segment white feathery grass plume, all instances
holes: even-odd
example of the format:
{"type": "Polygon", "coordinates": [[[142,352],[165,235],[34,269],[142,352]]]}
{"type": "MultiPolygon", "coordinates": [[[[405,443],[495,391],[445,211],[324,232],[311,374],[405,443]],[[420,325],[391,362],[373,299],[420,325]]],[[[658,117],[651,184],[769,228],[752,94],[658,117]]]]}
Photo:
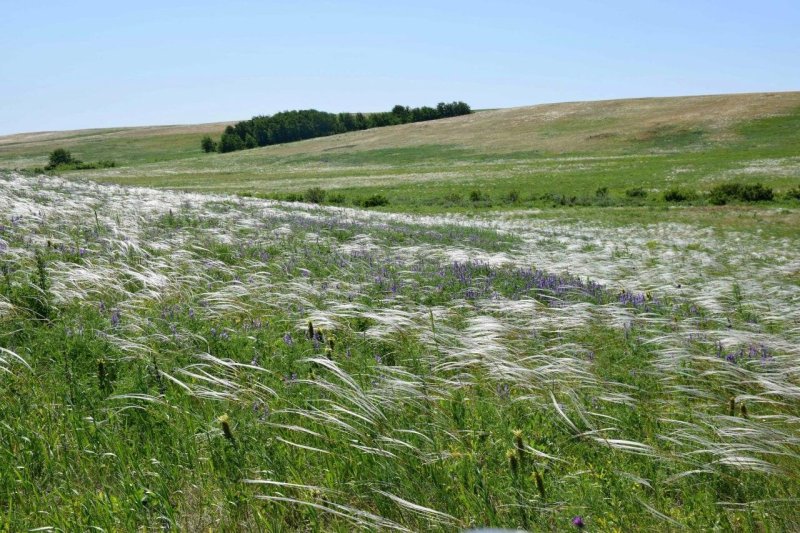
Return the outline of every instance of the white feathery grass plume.
{"type": "Polygon", "coordinates": [[[374,492],[388,498],[396,504],[401,507],[421,515],[430,521],[446,524],[452,524],[457,522],[456,518],[452,517],[452,516],[406,500],[383,490],[373,489],[374,492]]]}
{"type": "Polygon", "coordinates": [[[20,356],[14,352],[6,348],[0,347],[0,370],[11,374],[11,369],[9,368],[11,364],[15,362],[20,364],[27,368],[27,369],[32,370],[31,366],[20,356]]]}

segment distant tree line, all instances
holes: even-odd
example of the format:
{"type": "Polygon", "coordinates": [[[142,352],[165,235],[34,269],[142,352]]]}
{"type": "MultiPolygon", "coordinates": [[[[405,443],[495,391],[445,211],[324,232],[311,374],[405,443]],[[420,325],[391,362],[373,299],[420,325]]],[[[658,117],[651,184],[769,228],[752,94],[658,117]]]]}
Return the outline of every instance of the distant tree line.
{"type": "Polygon", "coordinates": [[[369,113],[328,113],[311,109],[280,112],[270,116],[257,116],[226,128],[219,141],[215,141],[209,136],[202,137],[201,146],[204,152],[227,152],[289,142],[378,127],[432,120],[469,114],[471,110],[469,105],[461,101],[449,103],[440,103],[434,108],[425,106],[416,108],[398,105],[389,112],[369,113]]]}

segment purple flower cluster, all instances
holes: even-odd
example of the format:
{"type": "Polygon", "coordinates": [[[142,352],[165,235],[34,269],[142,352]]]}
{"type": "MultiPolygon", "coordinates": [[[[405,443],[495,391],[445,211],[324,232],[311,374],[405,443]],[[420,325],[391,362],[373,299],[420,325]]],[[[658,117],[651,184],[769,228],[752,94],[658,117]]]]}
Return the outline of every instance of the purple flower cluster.
{"type": "Polygon", "coordinates": [[[171,321],[175,319],[176,314],[180,312],[181,308],[178,306],[173,305],[169,306],[165,306],[161,311],[161,317],[163,320],[167,320],[171,321]]]}
{"type": "Polygon", "coordinates": [[[56,244],[51,244],[48,240],[48,247],[50,247],[55,251],[63,255],[70,256],[85,257],[89,253],[88,249],[84,247],[74,246],[67,246],[62,243],[56,244]]]}
{"type": "Polygon", "coordinates": [[[253,412],[259,415],[259,422],[265,422],[270,415],[271,411],[268,405],[264,402],[260,400],[256,400],[253,405],[253,412]]]}
{"type": "Polygon", "coordinates": [[[217,330],[216,328],[212,327],[210,331],[212,338],[216,338],[223,341],[227,341],[229,339],[229,335],[227,331],[223,330],[217,330]]]}
{"type": "MultiPolygon", "coordinates": [[[[601,303],[609,299],[607,288],[591,280],[569,275],[557,275],[530,268],[521,268],[510,270],[492,267],[488,263],[474,262],[453,262],[448,270],[439,268],[438,275],[445,279],[449,274],[454,283],[465,287],[464,294],[466,299],[489,298],[496,298],[502,295],[515,299],[537,293],[551,294],[561,298],[570,295],[588,298],[601,303]]],[[[642,303],[647,299],[641,295],[642,303]]]]}
{"type": "Polygon", "coordinates": [[[658,300],[652,299],[645,293],[637,293],[624,290],[619,293],[618,300],[619,302],[625,305],[631,305],[635,307],[646,307],[648,303],[658,305],[658,300]]]}
{"type": "Polygon", "coordinates": [[[717,342],[717,357],[723,359],[732,364],[738,364],[759,359],[763,363],[768,361],[774,357],[771,351],[766,345],[750,344],[747,348],[742,347],[726,353],[721,342],[717,342]]]}

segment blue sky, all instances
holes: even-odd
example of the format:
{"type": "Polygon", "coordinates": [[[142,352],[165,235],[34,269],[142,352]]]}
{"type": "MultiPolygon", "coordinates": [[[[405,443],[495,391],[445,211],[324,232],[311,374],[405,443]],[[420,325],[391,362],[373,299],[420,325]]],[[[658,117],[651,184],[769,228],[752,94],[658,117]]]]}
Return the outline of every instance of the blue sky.
{"type": "Polygon", "coordinates": [[[314,108],[329,111],[384,111],[399,103],[415,106],[462,99],[475,108],[519,106],[550,102],[648,96],[800,90],[800,0],[788,1],[527,1],[349,1],[245,2],[241,1],[27,2],[0,0],[0,133],[136,125],[192,123],[240,119],[287,109],[314,108]]]}

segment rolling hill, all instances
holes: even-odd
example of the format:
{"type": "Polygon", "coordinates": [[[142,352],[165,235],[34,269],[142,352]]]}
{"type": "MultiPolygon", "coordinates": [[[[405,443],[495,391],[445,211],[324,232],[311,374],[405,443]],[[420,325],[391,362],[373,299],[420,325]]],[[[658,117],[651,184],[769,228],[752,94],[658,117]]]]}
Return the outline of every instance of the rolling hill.
{"type": "Polygon", "coordinates": [[[0,136],[0,166],[8,168],[23,168],[33,166],[44,166],[47,161],[47,154],[56,147],[66,148],[84,160],[111,159],[124,164],[136,164],[196,156],[199,152],[199,142],[203,135],[216,135],[225,128],[229,122],[203,124],[108,128],[24,133],[0,136]]]}
{"type": "Polygon", "coordinates": [[[468,116],[381,128],[225,154],[202,154],[198,142],[203,135],[220,133],[226,123],[12,135],[0,138],[0,166],[10,168],[44,165],[48,151],[64,146],[82,160],[115,159],[117,168],[79,172],[82,176],[102,181],[192,190],[262,194],[276,197],[317,187],[340,193],[346,201],[371,194],[385,194],[395,209],[459,208],[472,190],[486,191],[487,198],[515,197],[523,201],[544,197],[577,198],[593,195],[598,188],[607,187],[612,197],[636,186],[655,193],[676,186],[704,191],[718,182],[733,180],[764,181],[780,190],[795,186],[800,178],[800,92],[790,92],[618,100],[549,104],[478,112],[468,116]]]}

